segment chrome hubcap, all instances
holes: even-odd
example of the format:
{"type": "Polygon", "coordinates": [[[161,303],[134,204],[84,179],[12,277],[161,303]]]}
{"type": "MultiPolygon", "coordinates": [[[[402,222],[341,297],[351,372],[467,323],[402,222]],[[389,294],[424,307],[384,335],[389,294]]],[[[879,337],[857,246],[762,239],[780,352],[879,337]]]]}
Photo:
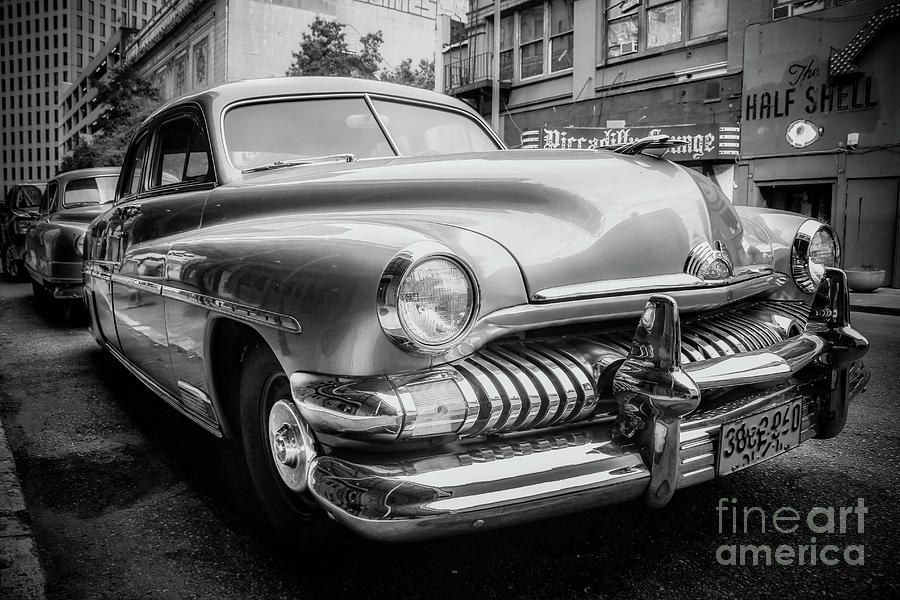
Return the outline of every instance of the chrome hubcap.
{"type": "Polygon", "coordinates": [[[306,427],[293,404],[287,400],[279,400],[270,409],[268,421],[268,433],[270,448],[276,469],[283,483],[293,491],[302,492],[307,489],[307,467],[314,454],[311,438],[306,427]]]}

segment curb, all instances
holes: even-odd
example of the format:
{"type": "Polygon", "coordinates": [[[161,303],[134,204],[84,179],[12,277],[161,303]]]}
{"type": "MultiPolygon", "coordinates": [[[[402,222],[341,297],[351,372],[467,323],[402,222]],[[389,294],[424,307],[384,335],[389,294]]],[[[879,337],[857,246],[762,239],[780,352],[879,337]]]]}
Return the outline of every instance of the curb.
{"type": "Polygon", "coordinates": [[[11,600],[28,600],[45,598],[45,576],[39,558],[37,546],[33,536],[28,515],[16,470],[15,463],[1,422],[0,425],[0,598],[11,600]]]}
{"type": "Polygon", "coordinates": [[[861,305],[855,305],[851,304],[851,311],[865,313],[886,315],[895,316],[900,316],[900,307],[869,306],[861,305]]]}

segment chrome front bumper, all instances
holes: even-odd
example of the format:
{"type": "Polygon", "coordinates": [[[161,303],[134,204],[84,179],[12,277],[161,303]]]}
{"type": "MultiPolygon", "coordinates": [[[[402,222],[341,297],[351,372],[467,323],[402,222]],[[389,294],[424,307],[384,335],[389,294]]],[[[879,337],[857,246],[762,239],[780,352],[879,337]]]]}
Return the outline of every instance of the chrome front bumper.
{"type": "MultiPolygon", "coordinates": [[[[617,369],[613,385],[618,410],[585,423],[448,444],[429,451],[385,453],[339,448],[320,454],[308,464],[309,491],[333,517],[361,535],[381,540],[416,540],[502,526],[639,498],[651,506],[662,506],[671,499],[674,490],[715,478],[721,425],[799,398],[803,412],[801,442],[813,437],[833,437],[843,428],[850,399],[865,389],[869,376],[861,360],[869,344],[849,323],[849,297],[844,273],[829,269],[826,282],[815,299],[807,332],[758,351],[682,365],[678,351],[681,336],[677,307],[671,297],[653,296],[638,326],[629,355],[617,369]]],[[[307,380],[292,378],[296,406],[314,429],[337,430],[341,423],[319,409],[311,411],[297,385],[307,380]]],[[[383,421],[375,420],[374,435],[383,434],[383,421]]]]}
{"type": "MultiPolygon", "coordinates": [[[[440,453],[420,453],[401,457],[377,454],[320,456],[310,464],[310,490],[333,518],[361,536],[384,541],[414,541],[512,525],[597,507],[638,499],[646,495],[651,484],[651,472],[637,444],[624,444],[614,436],[613,417],[600,422],[565,431],[513,436],[494,442],[471,443],[442,448],[440,453]]],[[[677,490],[715,478],[720,424],[780,404],[801,394],[804,398],[802,442],[819,433],[820,404],[812,382],[791,384],[744,398],[738,404],[713,407],[683,420],[678,451],[677,490]]],[[[851,396],[862,391],[869,376],[860,364],[851,396]]]]}

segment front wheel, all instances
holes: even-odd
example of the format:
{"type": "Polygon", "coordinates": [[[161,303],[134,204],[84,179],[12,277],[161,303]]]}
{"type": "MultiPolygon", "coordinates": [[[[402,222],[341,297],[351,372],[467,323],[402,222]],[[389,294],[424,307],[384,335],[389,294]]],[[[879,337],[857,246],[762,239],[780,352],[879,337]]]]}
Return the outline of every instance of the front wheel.
{"type": "Polygon", "coordinates": [[[15,252],[15,248],[12,244],[6,247],[3,253],[3,268],[4,272],[11,281],[21,281],[23,278],[24,268],[21,261],[17,259],[15,252]]]}
{"type": "Polygon", "coordinates": [[[240,431],[243,441],[243,448],[253,484],[264,511],[278,533],[293,536],[299,528],[308,529],[321,527],[321,509],[308,490],[307,471],[310,462],[315,456],[315,441],[293,404],[288,377],[270,350],[262,344],[256,344],[246,349],[241,368],[240,388],[240,431]]]}

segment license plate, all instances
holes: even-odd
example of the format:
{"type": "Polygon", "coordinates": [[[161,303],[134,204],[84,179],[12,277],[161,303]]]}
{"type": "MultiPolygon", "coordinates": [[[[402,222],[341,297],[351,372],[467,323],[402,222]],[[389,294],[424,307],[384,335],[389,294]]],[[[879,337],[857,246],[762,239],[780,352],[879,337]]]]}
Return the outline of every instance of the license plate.
{"type": "Polygon", "coordinates": [[[718,468],[718,474],[722,476],[738,471],[783,453],[799,444],[802,426],[802,410],[800,400],[798,399],[764,411],[750,415],[741,419],[723,424],[721,429],[718,468]]]}

